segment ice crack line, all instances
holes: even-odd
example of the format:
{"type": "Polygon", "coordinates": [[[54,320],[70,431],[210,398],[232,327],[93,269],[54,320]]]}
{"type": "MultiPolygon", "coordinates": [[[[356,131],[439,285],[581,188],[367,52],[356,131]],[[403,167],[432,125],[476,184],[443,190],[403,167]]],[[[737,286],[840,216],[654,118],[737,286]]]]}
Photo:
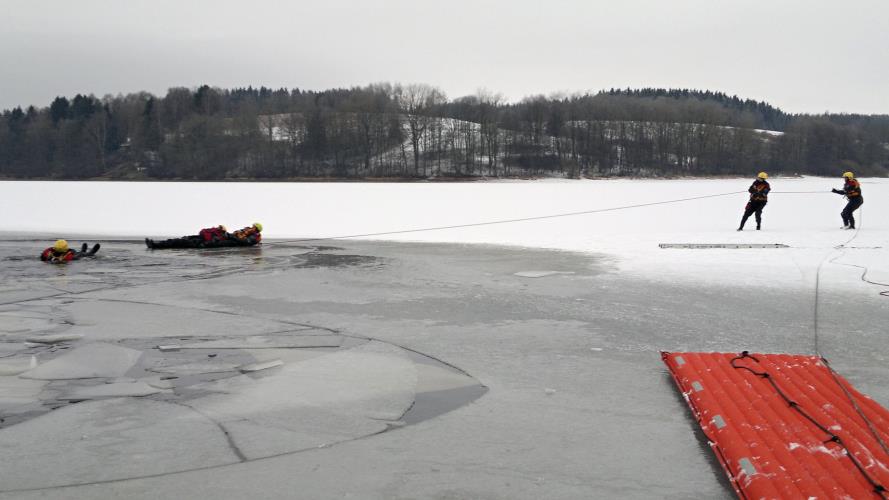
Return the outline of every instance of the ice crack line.
{"type": "Polygon", "coordinates": [[[166,401],[166,402],[187,408],[202,416],[214,424],[224,435],[227,441],[229,447],[234,454],[238,458],[239,462],[245,462],[249,460],[240,449],[235,442],[233,437],[225,425],[203,412],[192,406],[182,402],[176,401],[166,401]]]}

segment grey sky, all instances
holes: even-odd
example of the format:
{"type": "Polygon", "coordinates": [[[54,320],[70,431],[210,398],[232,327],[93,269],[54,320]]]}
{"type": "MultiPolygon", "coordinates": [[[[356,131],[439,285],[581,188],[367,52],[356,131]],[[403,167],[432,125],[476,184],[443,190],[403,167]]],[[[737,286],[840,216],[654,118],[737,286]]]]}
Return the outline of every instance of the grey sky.
{"type": "Polygon", "coordinates": [[[436,0],[330,0],[324,1],[232,0],[0,0],[0,109],[31,104],[46,106],[55,95],[125,93],[143,90],[162,95],[170,86],[260,86],[317,89],[385,81],[429,83],[440,87],[452,98],[487,88],[513,100],[532,94],[649,86],[710,89],[769,102],[789,112],[836,112],[889,113],[889,1],[883,0],[548,0],[436,0]]]}

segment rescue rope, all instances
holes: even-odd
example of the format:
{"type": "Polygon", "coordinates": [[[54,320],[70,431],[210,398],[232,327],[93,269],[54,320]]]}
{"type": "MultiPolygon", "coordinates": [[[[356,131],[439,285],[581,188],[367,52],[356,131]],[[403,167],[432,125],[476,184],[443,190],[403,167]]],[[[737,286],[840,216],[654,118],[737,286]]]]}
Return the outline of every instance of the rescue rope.
{"type": "MultiPolygon", "coordinates": [[[[863,223],[863,207],[859,213],[859,222],[854,233],[851,238],[833,249],[840,252],[835,255],[829,254],[820,262],[816,272],[814,318],[813,324],[814,328],[814,347],[816,353],[827,368],[833,379],[840,388],[857,413],[865,423],[869,431],[879,444],[884,453],[889,457],[889,449],[871,420],[865,414],[855,400],[853,396],[841,382],[829,362],[821,353],[819,343],[819,330],[820,276],[821,270],[825,262],[832,264],[839,258],[843,256],[848,245],[857,238],[863,223]]],[[[851,457],[857,468],[867,477],[869,482],[875,486],[875,492],[885,498],[886,488],[873,482],[862,469],[859,463],[847,451],[847,455],[851,457]]],[[[860,279],[865,282],[876,285],[889,286],[888,284],[871,281],[866,279],[867,267],[854,264],[840,263],[839,264],[863,269],[860,279]]],[[[889,290],[880,292],[880,295],[889,297],[889,290]]]]}
{"type": "MultiPolygon", "coordinates": [[[[818,352],[817,341],[818,327],[817,318],[817,306],[818,280],[816,275],[816,313],[815,330],[816,338],[816,352],[827,367],[832,377],[843,392],[855,410],[866,424],[870,432],[877,441],[885,453],[889,456],[889,449],[870,419],[866,416],[859,406],[850,392],[842,384],[827,359],[818,352]]],[[[859,213],[859,223],[853,236],[844,243],[834,248],[841,252],[826,262],[833,263],[845,254],[845,250],[851,242],[856,239],[863,224],[863,207],[859,213]]],[[[864,270],[859,278],[864,282],[875,285],[889,287],[889,284],[872,281],[865,278],[870,268],[854,264],[840,262],[839,265],[853,267],[864,270]]],[[[879,293],[880,296],[889,297],[889,290],[884,290],[879,293]]]]}
{"type": "Polygon", "coordinates": [[[770,194],[831,194],[830,192],[820,191],[771,191],[770,194]]]}
{"type": "Polygon", "coordinates": [[[889,448],[881,437],[878,431],[871,421],[864,415],[863,411],[857,403],[852,395],[840,381],[837,374],[830,365],[826,358],[821,357],[821,360],[825,365],[834,380],[844,393],[857,412],[863,419],[871,433],[875,438],[886,455],[889,456],[889,448]]]}
{"type": "MultiPolygon", "coordinates": [[[[878,282],[867,279],[867,274],[869,271],[869,267],[848,263],[840,262],[837,264],[852,267],[864,270],[863,271],[860,277],[861,281],[873,285],[885,287],[889,287],[889,283],[878,282]]],[[[858,232],[861,226],[860,223],[852,238],[846,242],[835,248],[840,249],[850,248],[847,246],[858,236],[858,232]]],[[[879,291],[879,295],[886,297],[889,297],[889,290],[879,291]]],[[[861,207],[859,217],[862,222],[863,220],[863,207],[861,207]]],[[[831,260],[831,263],[838,258],[844,254],[841,255],[831,260]]],[[[882,247],[872,247],[877,249],[882,247]]],[[[854,247],[858,249],[862,247],[854,247]]]]}
{"type": "MultiPolygon", "coordinates": [[[[800,404],[789,397],[777,384],[767,371],[757,371],[747,366],[735,364],[738,359],[750,358],[759,364],[759,359],[751,355],[747,351],[743,351],[740,355],[733,358],[730,363],[733,368],[746,370],[758,377],[766,380],[776,392],[787,404],[828,436],[823,444],[835,443],[842,447],[845,453],[866,480],[871,484],[874,492],[883,498],[887,498],[887,489],[871,476],[842,440],[842,438],[831,431],[802,408],[800,404]]],[[[860,415],[864,416],[854,401],[853,404],[860,415]]],[[[838,384],[842,387],[838,379],[834,377],[838,384]]],[[[878,439],[882,447],[882,440],[878,439]]]]}
{"type": "Polygon", "coordinates": [[[379,236],[433,231],[504,224],[566,217],[615,211],[683,202],[746,193],[746,191],[736,191],[732,192],[645,203],[573,212],[569,212],[520,218],[506,219],[441,226],[437,226],[369,233],[323,237],[279,240],[270,244],[294,243],[379,236]]]}
{"type": "MultiPolygon", "coordinates": [[[[859,222],[852,237],[845,242],[834,247],[834,250],[839,250],[842,252],[830,258],[832,254],[828,254],[819,264],[816,270],[814,314],[813,324],[814,330],[814,351],[818,356],[823,358],[819,345],[819,314],[820,292],[820,278],[821,270],[825,262],[832,263],[837,259],[843,255],[843,251],[850,243],[856,239],[863,224],[863,207],[859,213],[859,222]]],[[[862,277],[867,273],[867,267],[862,277]]],[[[887,293],[882,291],[881,295],[888,296],[883,294],[887,293]]]]}
{"type": "MultiPolygon", "coordinates": [[[[264,243],[271,246],[278,244],[297,243],[342,239],[347,239],[433,231],[504,224],[566,217],[616,211],[637,208],[675,203],[747,193],[747,191],[730,192],[654,202],[572,212],[561,213],[510,219],[503,219],[488,221],[441,226],[436,226],[369,233],[310,238],[287,239],[264,243]]],[[[830,194],[823,191],[775,191],[771,194],[830,194]]]]}

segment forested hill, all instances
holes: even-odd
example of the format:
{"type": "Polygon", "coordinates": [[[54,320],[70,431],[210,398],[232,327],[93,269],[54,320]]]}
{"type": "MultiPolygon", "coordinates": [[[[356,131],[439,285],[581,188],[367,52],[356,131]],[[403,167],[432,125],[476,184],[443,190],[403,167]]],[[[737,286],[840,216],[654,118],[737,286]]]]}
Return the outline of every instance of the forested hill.
{"type": "MultiPolygon", "coordinates": [[[[783,131],[791,120],[791,116],[765,102],[748,99],[742,99],[737,96],[732,96],[719,92],[679,89],[644,88],[642,89],[611,89],[606,93],[610,96],[624,96],[635,98],[686,100],[693,100],[716,103],[728,110],[738,119],[742,117],[753,120],[753,125],[760,129],[783,131]]],[[[744,125],[743,120],[739,120],[739,125],[744,125]]]]}
{"type": "Polygon", "coordinates": [[[48,107],[5,110],[0,117],[0,178],[232,179],[375,178],[458,178],[510,176],[665,176],[752,175],[761,169],[773,173],[835,175],[850,169],[863,176],[889,174],[889,115],[790,115],[766,103],[710,91],[679,89],[613,89],[592,94],[552,97],[534,96],[513,104],[488,91],[449,100],[441,90],[427,85],[379,85],[322,91],[258,88],[171,88],[164,97],[143,93],[96,98],[90,94],[56,98],[48,107]]]}

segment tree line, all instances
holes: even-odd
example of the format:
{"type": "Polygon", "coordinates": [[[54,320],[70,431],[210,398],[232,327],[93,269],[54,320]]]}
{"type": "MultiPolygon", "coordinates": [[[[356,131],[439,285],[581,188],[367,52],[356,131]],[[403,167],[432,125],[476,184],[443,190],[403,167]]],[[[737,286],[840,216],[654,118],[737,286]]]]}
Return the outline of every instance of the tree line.
{"type": "Polygon", "coordinates": [[[368,86],[317,91],[261,88],[171,88],[162,98],[146,92],[98,98],[89,94],[55,98],[46,108],[6,109],[0,116],[0,178],[88,179],[93,178],[211,180],[220,179],[390,178],[407,179],[530,176],[596,177],[601,176],[673,176],[748,175],[761,169],[776,173],[834,175],[848,168],[863,176],[889,174],[889,115],[817,114],[790,115],[766,103],[710,91],[682,89],[610,89],[595,93],[528,97],[519,102],[506,102],[501,95],[486,90],[451,100],[437,87],[421,84],[376,84],[368,86]]]}

